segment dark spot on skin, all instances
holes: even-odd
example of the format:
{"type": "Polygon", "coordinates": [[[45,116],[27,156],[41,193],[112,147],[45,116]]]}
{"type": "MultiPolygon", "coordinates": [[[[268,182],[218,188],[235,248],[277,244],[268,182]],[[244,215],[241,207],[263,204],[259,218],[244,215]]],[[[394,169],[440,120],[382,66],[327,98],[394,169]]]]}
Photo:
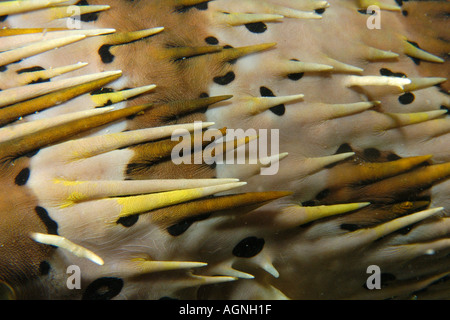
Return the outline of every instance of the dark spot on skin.
{"type": "Polygon", "coordinates": [[[261,22],[254,22],[256,23],[251,23],[245,24],[245,26],[250,32],[258,34],[263,33],[267,30],[267,26],[265,23],[261,22]]]}
{"type": "Polygon", "coordinates": [[[21,74],[30,72],[34,72],[46,70],[43,67],[39,66],[35,66],[33,67],[21,69],[15,72],[18,74],[21,74]]]}
{"type": "Polygon", "coordinates": [[[341,224],[340,227],[340,229],[352,232],[357,230],[361,229],[361,226],[354,224],[341,224]]]}
{"type": "MultiPolygon", "coordinates": [[[[288,74],[288,76],[287,76],[290,80],[297,81],[301,79],[304,75],[304,73],[290,73],[292,74],[288,74]]],[[[296,59],[295,59],[291,59],[291,61],[300,61],[296,59]]]]}
{"type": "MultiPolygon", "coordinates": [[[[206,106],[200,109],[198,109],[198,112],[205,113],[208,111],[208,106],[206,106]]],[[[209,96],[209,94],[207,93],[201,93],[199,97],[202,98],[208,98],[209,96]]]]}
{"type": "Polygon", "coordinates": [[[82,296],[82,300],[110,300],[119,294],[123,288],[124,284],[123,280],[119,278],[109,277],[103,277],[105,278],[100,278],[92,282],[86,289],[82,296]]]}
{"type": "MultiPolygon", "coordinates": [[[[228,63],[232,65],[236,63],[237,61],[237,59],[234,59],[226,61],[228,63]]],[[[222,47],[224,48],[222,49],[231,49],[234,47],[230,45],[226,45],[222,47]]]]}
{"type": "Polygon", "coordinates": [[[128,217],[122,217],[117,220],[117,224],[120,224],[127,228],[131,227],[137,223],[139,219],[139,215],[135,214],[137,215],[126,216],[128,217]]]}
{"type": "Polygon", "coordinates": [[[2,15],[4,16],[0,16],[0,22],[3,22],[7,19],[8,15],[2,15]]]}
{"type": "Polygon", "coordinates": [[[210,37],[205,38],[205,42],[208,44],[213,45],[218,45],[219,43],[218,39],[214,37],[210,36],[210,37]]]}
{"type": "Polygon", "coordinates": [[[406,235],[414,228],[412,226],[408,226],[403,228],[402,228],[396,231],[397,234],[406,235]]]}
{"type": "Polygon", "coordinates": [[[368,160],[373,161],[377,159],[381,156],[381,152],[375,148],[366,148],[368,149],[364,149],[363,154],[364,152],[364,158],[365,156],[368,160]]]}
{"type": "Polygon", "coordinates": [[[316,9],[314,10],[316,14],[320,14],[320,15],[324,13],[325,12],[325,8],[318,8],[320,9],[316,9]]]}
{"type": "Polygon", "coordinates": [[[408,17],[408,11],[406,10],[402,10],[402,15],[406,17],[407,15],[408,17]]]}
{"type": "Polygon", "coordinates": [[[340,145],[335,154],[337,154],[353,152],[353,150],[351,146],[347,143],[343,143],[345,144],[340,145]]]}
{"type": "Polygon", "coordinates": [[[49,263],[46,261],[42,261],[39,266],[39,271],[42,276],[48,275],[50,271],[51,267],[49,263]]]}
{"type": "Polygon", "coordinates": [[[208,9],[208,1],[205,1],[205,2],[198,4],[187,6],[178,6],[175,8],[175,12],[180,13],[185,13],[194,8],[198,10],[199,10],[203,11],[208,9]]]}
{"type": "Polygon", "coordinates": [[[414,101],[415,97],[413,93],[409,92],[406,92],[398,98],[399,102],[404,105],[409,104],[410,104],[414,101]]]}
{"type": "Polygon", "coordinates": [[[19,172],[19,173],[15,178],[15,184],[19,186],[22,186],[26,184],[28,180],[30,175],[30,171],[29,168],[24,168],[24,169],[19,172]]]}
{"type": "Polygon", "coordinates": [[[213,80],[214,80],[214,82],[220,85],[227,85],[232,82],[235,78],[236,77],[234,72],[231,71],[226,74],[227,75],[215,77],[213,80]]]}
{"type": "Polygon", "coordinates": [[[234,248],[232,252],[234,256],[242,258],[250,258],[255,256],[261,252],[265,244],[265,243],[264,239],[255,237],[248,237],[239,242],[234,248]]]}
{"type": "MultiPolygon", "coordinates": [[[[387,273],[381,273],[380,276],[380,284],[381,288],[386,287],[391,283],[396,280],[396,278],[393,274],[387,273]]],[[[363,288],[369,290],[366,283],[364,283],[363,288]]]]}
{"type": "Polygon", "coordinates": [[[39,153],[40,149],[36,149],[38,150],[31,151],[24,155],[24,156],[28,158],[32,158],[34,156],[39,153]]]}
{"type": "Polygon", "coordinates": [[[380,281],[381,283],[381,287],[385,287],[385,286],[389,285],[389,283],[396,280],[396,279],[395,275],[388,273],[381,273],[380,277],[381,277],[380,281]]]}
{"type": "Polygon", "coordinates": [[[38,206],[36,208],[35,206],[35,211],[41,220],[45,225],[49,234],[58,235],[58,224],[52,219],[50,217],[46,209],[42,207],[38,206]]]}
{"type": "MultiPolygon", "coordinates": [[[[94,12],[90,13],[83,14],[80,16],[80,20],[84,22],[92,22],[97,20],[99,15],[99,12],[94,12]]],[[[76,4],[79,6],[88,6],[89,4],[86,0],[82,0],[76,4]]]]}
{"type": "MultiPolygon", "coordinates": [[[[269,109],[273,112],[273,113],[279,116],[281,116],[285,114],[285,106],[284,104],[280,104],[269,109]]],[[[268,88],[263,86],[261,87],[260,88],[260,93],[262,97],[275,97],[275,94],[268,88]]]]}
{"type": "Polygon", "coordinates": [[[206,215],[201,215],[192,218],[186,219],[178,223],[167,228],[168,233],[174,237],[182,235],[183,233],[187,231],[192,224],[199,221],[207,219],[210,215],[211,214],[204,214],[206,215]]]}
{"type": "Polygon", "coordinates": [[[318,204],[318,202],[314,200],[307,200],[309,201],[302,202],[302,206],[307,207],[313,206],[317,206],[318,204]]]}
{"type": "Polygon", "coordinates": [[[201,3],[194,6],[196,9],[201,10],[207,10],[208,8],[208,2],[203,2],[205,3],[201,3]]]}
{"type": "Polygon", "coordinates": [[[371,11],[369,12],[365,9],[361,9],[357,10],[359,13],[367,15],[367,14],[374,15],[375,15],[376,12],[375,11],[371,11]]]}
{"type": "Polygon", "coordinates": [[[4,72],[8,69],[7,68],[6,66],[0,66],[0,72],[4,72]]]}
{"type": "Polygon", "coordinates": [[[275,94],[268,88],[263,86],[261,87],[260,88],[260,92],[261,96],[266,97],[275,97],[275,94]]]}
{"type": "Polygon", "coordinates": [[[380,70],[380,74],[383,76],[397,77],[401,78],[405,78],[407,77],[405,73],[399,72],[393,72],[390,70],[386,68],[381,68],[380,70]]]}
{"type": "Polygon", "coordinates": [[[390,153],[387,157],[388,162],[389,161],[393,161],[401,159],[401,157],[394,153],[390,153]]]}
{"type": "Polygon", "coordinates": [[[329,189],[325,189],[321,191],[316,195],[316,199],[318,200],[321,200],[325,198],[330,194],[330,190],[329,189]]]}
{"type": "Polygon", "coordinates": [[[113,62],[115,57],[111,54],[109,50],[111,47],[111,45],[103,45],[99,48],[98,52],[101,58],[102,62],[106,64],[111,63],[113,62]]]}
{"type": "MultiPolygon", "coordinates": [[[[411,58],[416,65],[420,65],[420,59],[413,57],[409,56],[407,57],[411,58]]],[[[417,48],[421,49],[419,45],[417,45],[419,44],[413,41],[408,40],[406,41],[417,48]]]]}
{"type": "Polygon", "coordinates": [[[107,93],[111,93],[114,92],[114,89],[110,88],[99,88],[101,89],[97,89],[91,92],[90,95],[95,95],[107,93]]]}

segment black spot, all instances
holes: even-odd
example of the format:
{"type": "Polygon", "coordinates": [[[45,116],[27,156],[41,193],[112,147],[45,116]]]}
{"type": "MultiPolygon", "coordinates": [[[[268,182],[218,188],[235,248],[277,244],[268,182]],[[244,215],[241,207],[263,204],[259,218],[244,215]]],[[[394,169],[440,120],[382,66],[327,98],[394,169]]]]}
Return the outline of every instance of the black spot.
{"type": "MultiPolygon", "coordinates": [[[[198,109],[198,112],[205,113],[208,111],[208,106],[206,106],[200,109],[198,109]]],[[[202,98],[208,98],[209,96],[209,94],[205,93],[201,93],[199,97],[202,98]]]]}
{"type": "Polygon", "coordinates": [[[219,42],[217,38],[211,36],[206,38],[205,37],[205,42],[208,44],[212,45],[216,45],[220,43],[219,42]]]}
{"type": "Polygon", "coordinates": [[[4,16],[0,16],[0,22],[3,22],[7,19],[8,15],[2,15],[4,16]]]}
{"type": "Polygon", "coordinates": [[[38,216],[45,225],[49,234],[58,235],[58,225],[55,221],[51,219],[46,209],[38,206],[36,207],[35,208],[35,212],[36,212],[38,216]]]}
{"type": "Polygon", "coordinates": [[[284,105],[281,104],[271,108],[270,109],[274,114],[280,116],[284,115],[286,110],[284,105]]]}
{"type": "Polygon", "coordinates": [[[139,215],[135,214],[137,215],[131,215],[126,217],[122,217],[117,220],[117,224],[120,224],[127,228],[131,227],[137,223],[139,219],[139,215]]]}
{"type": "Polygon", "coordinates": [[[24,168],[24,169],[19,172],[19,173],[15,178],[15,184],[19,186],[22,186],[26,184],[28,180],[30,175],[30,171],[29,168],[24,168]]]}
{"type": "Polygon", "coordinates": [[[408,11],[406,10],[402,10],[402,15],[406,17],[407,15],[408,17],[408,11]]]}
{"type": "Polygon", "coordinates": [[[396,233],[403,235],[407,235],[412,229],[412,227],[411,226],[407,226],[407,227],[402,228],[396,231],[396,233]]]}
{"type": "Polygon", "coordinates": [[[447,112],[448,115],[450,112],[449,107],[447,107],[443,105],[441,105],[440,108],[442,110],[446,110],[447,112]]]}
{"type": "Polygon", "coordinates": [[[32,158],[34,156],[39,153],[40,149],[36,149],[36,150],[31,151],[24,155],[25,156],[28,158],[32,158]]]}
{"type": "Polygon", "coordinates": [[[204,2],[199,4],[186,6],[178,6],[175,8],[175,12],[180,13],[185,13],[194,8],[198,10],[207,10],[208,8],[208,1],[206,1],[204,2]]]}
{"type": "MultiPolygon", "coordinates": [[[[90,22],[98,20],[99,12],[93,12],[91,13],[82,14],[80,17],[80,20],[84,22],[90,22]]],[[[76,4],[79,6],[88,6],[89,4],[86,0],[82,0],[76,4]]]]}
{"type": "Polygon", "coordinates": [[[351,232],[361,229],[361,226],[354,224],[341,224],[340,227],[343,230],[349,231],[351,232]]]}
{"type": "Polygon", "coordinates": [[[388,273],[381,273],[380,277],[381,287],[385,287],[385,286],[389,285],[389,283],[396,280],[396,279],[395,275],[388,273]]]}
{"type": "Polygon", "coordinates": [[[387,157],[388,162],[389,161],[393,161],[401,159],[401,157],[394,153],[390,153],[387,157]]]}
{"type": "MultiPolygon", "coordinates": [[[[304,75],[303,71],[302,73],[294,73],[288,74],[288,78],[291,80],[296,81],[300,80],[304,75]]],[[[296,59],[295,59],[291,59],[291,61],[300,61],[296,59]]]]}
{"type": "Polygon", "coordinates": [[[318,205],[317,201],[313,200],[307,200],[309,201],[302,202],[302,206],[307,207],[312,206],[316,206],[318,205]]]}
{"type": "Polygon", "coordinates": [[[196,9],[201,10],[207,10],[208,8],[208,2],[205,2],[198,4],[194,6],[196,9]]]}
{"type": "Polygon", "coordinates": [[[110,88],[105,88],[107,87],[103,88],[97,89],[91,92],[90,95],[95,95],[107,93],[110,93],[114,92],[114,89],[110,88]]]}
{"type": "Polygon", "coordinates": [[[375,148],[367,148],[366,150],[365,148],[363,152],[365,157],[369,160],[373,161],[377,159],[381,156],[381,152],[375,148]]]}
{"type": "Polygon", "coordinates": [[[325,8],[318,8],[320,9],[316,9],[314,10],[316,14],[320,14],[320,15],[324,13],[325,12],[325,8]]]}
{"type": "MultiPolygon", "coordinates": [[[[414,57],[408,56],[408,57],[412,59],[415,64],[418,65],[420,64],[420,59],[414,57]]],[[[412,41],[408,40],[406,41],[417,48],[421,49],[417,42],[412,41]]]]}
{"type": "Polygon", "coordinates": [[[255,237],[248,237],[239,242],[234,248],[232,252],[234,256],[242,258],[250,258],[255,256],[261,252],[265,244],[265,243],[264,239],[255,237]]]}
{"type": "MultiPolygon", "coordinates": [[[[236,63],[237,61],[237,59],[233,59],[226,61],[226,62],[232,65],[236,63]]],[[[234,47],[230,45],[226,45],[222,47],[224,48],[222,49],[230,49],[234,48],[234,47]]]]}
{"type": "MultiPolygon", "coordinates": [[[[273,112],[273,113],[279,116],[281,116],[285,114],[285,106],[284,104],[280,104],[269,109],[273,112]]],[[[260,93],[262,97],[275,97],[275,94],[268,88],[263,86],[261,87],[260,88],[260,93]]]]}
{"type": "Polygon", "coordinates": [[[410,92],[406,92],[398,98],[398,99],[400,103],[405,105],[407,104],[411,104],[413,102],[415,98],[414,94],[410,92]]]}
{"type": "Polygon", "coordinates": [[[381,68],[380,70],[380,74],[383,76],[389,76],[394,77],[405,78],[407,77],[405,73],[399,72],[393,72],[390,70],[386,68],[381,68]]]}
{"type": "Polygon", "coordinates": [[[206,219],[210,216],[210,214],[206,214],[204,215],[199,215],[199,216],[188,219],[186,219],[178,223],[167,228],[168,233],[174,237],[179,236],[186,232],[193,223],[206,219]]]}
{"type": "MultiPolygon", "coordinates": [[[[381,273],[380,276],[380,285],[382,288],[388,286],[391,282],[396,280],[396,278],[393,274],[387,273],[381,273]]],[[[366,283],[364,283],[363,288],[369,290],[366,283]]]]}
{"type": "Polygon", "coordinates": [[[288,76],[287,76],[290,80],[297,81],[301,79],[304,75],[304,73],[290,73],[292,74],[288,74],[288,76]]]}
{"type": "Polygon", "coordinates": [[[353,150],[351,146],[347,143],[343,143],[345,144],[340,145],[336,152],[336,154],[346,153],[351,152],[353,152],[353,150]]]}
{"type": "Polygon", "coordinates": [[[109,50],[111,47],[111,45],[102,45],[98,51],[99,54],[103,63],[107,64],[113,62],[115,57],[111,54],[109,50]]]}
{"type": "Polygon", "coordinates": [[[325,189],[321,191],[316,195],[316,199],[318,200],[321,200],[325,198],[330,194],[330,190],[329,189],[325,189]]]}
{"type": "Polygon", "coordinates": [[[86,289],[82,296],[82,300],[110,300],[116,296],[120,293],[124,285],[123,280],[119,278],[107,277],[103,277],[105,278],[100,278],[92,282],[86,289]]]}
{"type": "Polygon", "coordinates": [[[7,70],[7,66],[0,66],[0,72],[5,72],[7,70]]]}
{"type": "Polygon", "coordinates": [[[261,22],[254,22],[256,23],[251,23],[245,24],[245,26],[250,32],[260,34],[258,33],[263,33],[267,30],[267,26],[265,23],[261,22]]]}
{"type": "Polygon", "coordinates": [[[402,6],[403,2],[402,0],[395,0],[398,5],[401,6],[402,6]]]}
{"type": "Polygon", "coordinates": [[[40,71],[45,70],[43,67],[39,66],[35,66],[33,67],[21,69],[15,72],[18,74],[20,74],[24,73],[40,71]]]}
{"type": "Polygon", "coordinates": [[[215,77],[213,80],[214,80],[214,82],[220,85],[227,85],[232,82],[235,78],[236,77],[234,72],[231,71],[226,74],[227,75],[215,77]]]}
{"type": "Polygon", "coordinates": [[[386,68],[381,68],[379,71],[382,76],[392,76],[393,72],[390,70],[386,68]]]}
{"type": "Polygon", "coordinates": [[[39,266],[39,271],[42,276],[50,274],[49,273],[51,268],[50,264],[46,261],[42,261],[39,266]]]}

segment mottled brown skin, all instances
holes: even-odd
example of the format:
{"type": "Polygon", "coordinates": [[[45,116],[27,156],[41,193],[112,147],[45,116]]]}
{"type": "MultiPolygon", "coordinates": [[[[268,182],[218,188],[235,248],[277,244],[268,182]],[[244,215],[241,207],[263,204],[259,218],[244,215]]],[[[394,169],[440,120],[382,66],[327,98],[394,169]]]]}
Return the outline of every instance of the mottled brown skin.
{"type": "Polygon", "coordinates": [[[26,168],[29,160],[25,158],[21,158],[14,161],[6,162],[2,163],[2,169],[0,172],[0,183],[3,187],[0,191],[0,215],[2,222],[0,226],[0,280],[5,282],[13,287],[24,284],[25,281],[30,281],[40,275],[39,267],[42,261],[49,257],[53,250],[51,247],[36,243],[29,236],[30,232],[47,233],[47,228],[43,222],[36,213],[35,208],[38,204],[37,200],[30,190],[25,186],[19,186],[14,182],[15,178],[22,169],[26,168]]]}

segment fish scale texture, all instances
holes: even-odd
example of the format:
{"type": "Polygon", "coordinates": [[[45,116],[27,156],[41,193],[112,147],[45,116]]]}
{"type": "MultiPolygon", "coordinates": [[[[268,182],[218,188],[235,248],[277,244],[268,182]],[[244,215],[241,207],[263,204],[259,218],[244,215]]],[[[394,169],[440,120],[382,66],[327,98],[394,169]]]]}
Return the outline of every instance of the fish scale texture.
{"type": "Polygon", "coordinates": [[[449,279],[450,137],[448,82],[448,2],[395,1],[233,0],[198,1],[170,0],[125,1],[91,0],[41,3],[41,7],[6,15],[2,23],[0,90],[0,175],[1,191],[0,280],[2,295],[20,299],[330,299],[438,299],[450,297],[449,279]],[[248,137],[225,151],[265,145],[256,162],[236,163],[199,163],[175,165],[170,156],[177,142],[170,139],[175,128],[195,132],[194,122],[201,122],[209,129],[242,129],[248,137]],[[75,20],[62,16],[74,7],[93,10],[82,15],[80,29],[65,29],[75,20]],[[368,266],[377,266],[381,272],[381,291],[367,288],[368,266]],[[81,273],[80,291],[68,288],[68,267],[76,265],[81,273]],[[27,46],[38,43],[41,48],[54,38],[68,42],[38,52],[27,46]],[[74,67],[48,79],[34,74],[64,66],[74,67]],[[375,4],[375,16],[365,10],[375,4]],[[380,28],[368,27],[378,20],[380,28]]]}

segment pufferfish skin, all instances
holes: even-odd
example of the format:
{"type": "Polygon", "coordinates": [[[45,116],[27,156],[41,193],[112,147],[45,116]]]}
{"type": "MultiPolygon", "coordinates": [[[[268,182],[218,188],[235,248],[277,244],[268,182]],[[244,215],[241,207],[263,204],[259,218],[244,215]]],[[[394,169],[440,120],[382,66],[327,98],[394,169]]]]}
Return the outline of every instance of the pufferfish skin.
{"type": "Polygon", "coordinates": [[[448,84],[450,43],[447,1],[297,0],[70,0],[0,1],[0,297],[10,299],[124,300],[129,299],[293,299],[441,299],[450,298],[450,129],[448,84]],[[181,129],[188,147],[180,154],[185,163],[174,163],[173,154],[181,141],[171,136],[181,129]],[[367,282],[373,269],[379,270],[380,287],[371,289],[367,282]],[[230,129],[242,129],[245,137],[226,139],[230,129]],[[246,156],[244,163],[221,161],[222,157],[235,160],[240,149],[246,156]],[[249,149],[254,145],[267,147],[254,158],[249,149]],[[265,174],[267,168],[277,168],[272,174],[265,174]]]}

